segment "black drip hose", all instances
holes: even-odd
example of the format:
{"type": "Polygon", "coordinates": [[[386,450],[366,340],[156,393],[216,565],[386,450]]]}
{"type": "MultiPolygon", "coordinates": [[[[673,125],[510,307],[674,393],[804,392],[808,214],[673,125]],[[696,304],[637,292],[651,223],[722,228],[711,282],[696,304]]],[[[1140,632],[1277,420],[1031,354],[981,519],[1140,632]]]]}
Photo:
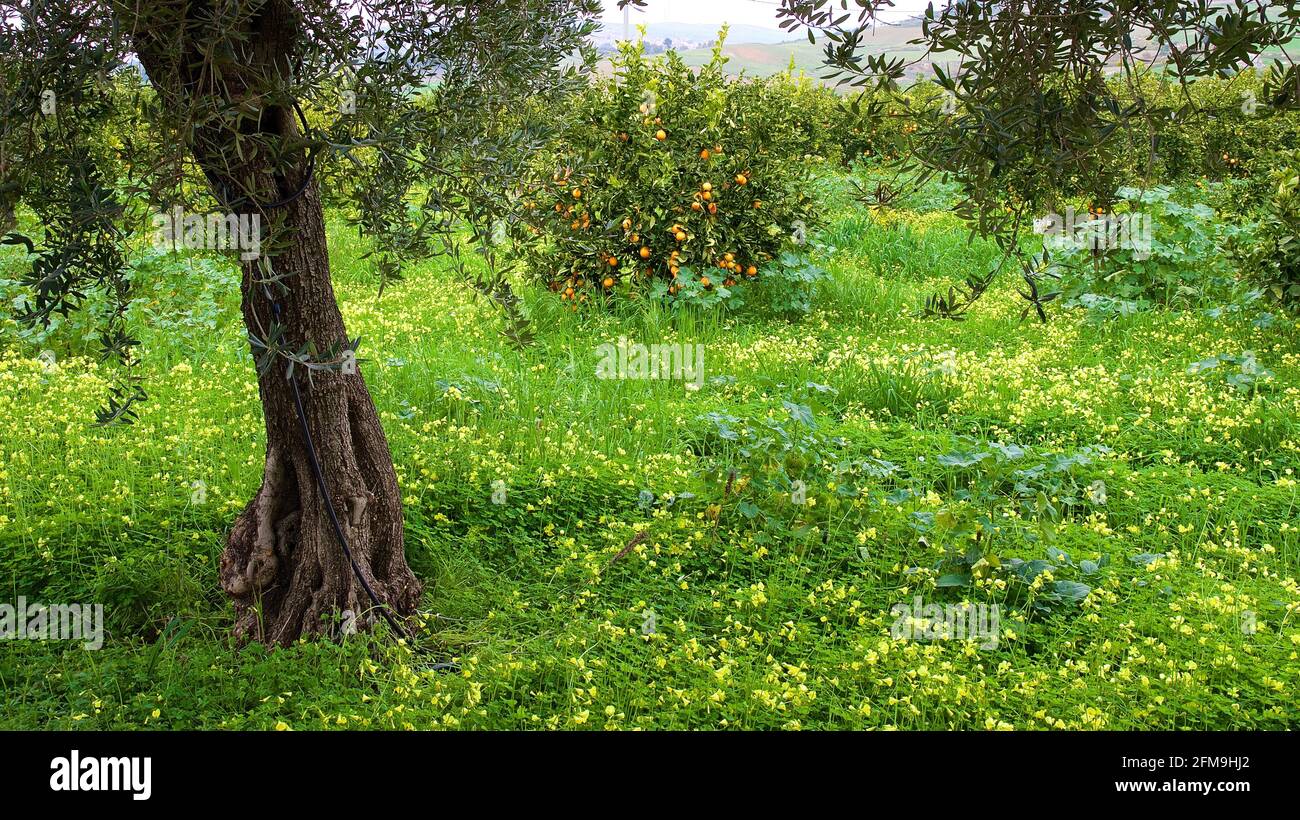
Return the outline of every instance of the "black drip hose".
{"type": "MultiPolygon", "coordinates": [[[[355,576],[373,603],[396,633],[409,641],[410,637],[405,629],[378,597],[364,575],[352,552],[339,520],[320,465],[307,420],[297,380],[287,370],[287,379],[292,387],[300,429],[309,460],[336,537],[346,558],[349,562],[355,576]]],[[[280,304],[274,301],[273,306],[277,321],[280,316],[280,304]]]]}

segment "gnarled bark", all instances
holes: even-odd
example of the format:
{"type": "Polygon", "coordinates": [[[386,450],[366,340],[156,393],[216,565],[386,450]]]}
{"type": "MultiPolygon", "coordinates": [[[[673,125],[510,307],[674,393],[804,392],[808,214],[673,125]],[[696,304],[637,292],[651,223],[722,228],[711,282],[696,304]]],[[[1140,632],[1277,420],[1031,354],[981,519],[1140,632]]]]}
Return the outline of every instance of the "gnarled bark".
{"type": "MultiPolygon", "coordinates": [[[[267,449],[262,487],[234,524],[221,564],[221,585],[236,603],[236,634],[279,644],[333,630],[343,610],[359,614],[374,608],[340,546],[303,439],[293,393],[283,361],[259,375],[259,390],[265,414],[267,449]]],[[[353,374],[319,370],[308,379],[305,367],[294,368],[306,419],[337,518],[361,573],[382,603],[403,615],[415,611],[422,587],[406,564],[403,548],[402,509],[390,452],[359,366],[353,374]]],[[[276,274],[289,274],[289,292],[278,297],[280,323],[289,330],[322,350],[347,339],[330,280],[319,197],[313,182],[302,196],[285,207],[296,238],[293,248],[275,258],[276,274]]],[[[243,314],[251,332],[262,333],[273,324],[274,308],[256,283],[255,263],[247,263],[244,275],[243,314]]]]}

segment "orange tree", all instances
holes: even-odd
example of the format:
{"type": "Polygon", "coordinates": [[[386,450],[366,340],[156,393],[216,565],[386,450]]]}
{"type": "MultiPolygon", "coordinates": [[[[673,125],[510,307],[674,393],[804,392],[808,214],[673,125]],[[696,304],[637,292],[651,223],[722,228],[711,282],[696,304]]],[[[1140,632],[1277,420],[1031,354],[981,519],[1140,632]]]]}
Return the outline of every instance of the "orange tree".
{"type": "Polygon", "coordinates": [[[696,302],[709,307],[733,298],[736,286],[758,278],[784,279],[791,289],[807,278],[807,269],[782,250],[802,242],[815,222],[803,142],[782,81],[737,81],[724,75],[723,30],[710,62],[694,71],[674,53],[648,60],[641,42],[623,43],[613,59],[613,74],[578,92],[560,118],[553,147],[540,162],[540,181],[523,197],[525,231],[533,236],[523,252],[533,273],[576,310],[579,304],[642,297],[696,302]]]}

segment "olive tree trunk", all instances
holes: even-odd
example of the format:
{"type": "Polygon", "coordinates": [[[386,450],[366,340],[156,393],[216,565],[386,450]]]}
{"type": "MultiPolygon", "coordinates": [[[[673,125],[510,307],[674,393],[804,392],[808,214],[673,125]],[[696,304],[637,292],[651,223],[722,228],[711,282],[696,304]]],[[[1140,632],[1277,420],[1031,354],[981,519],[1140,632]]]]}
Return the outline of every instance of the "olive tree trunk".
{"type": "Polygon", "coordinates": [[[8,171],[4,157],[0,155],[0,236],[14,230],[17,225],[16,209],[17,201],[16,190],[6,180],[8,171]]]}
{"type": "MultiPolygon", "coordinates": [[[[300,637],[335,634],[346,610],[355,614],[360,628],[379,617],[357,574],[363,577],[382,605],[399,618],[414,613],[422,590],[404,556],[402,507],[390,450],[359,366],[349,373],[293,367],[316,457],[341,532],[351,548],[356,572],[345,555],[301,427],[287,360],[280,356],[257,376],[265,420],[266,452],[261,487],[232,527],[220,565],[220,583],[234,602],[236,637],[286,646],[300,637]]],[[[278,234],[291,240],[269,258],[275,276],[288,291],[265,285],[266,274],[255,260],[243,262],[242,315],[251,336],[265,341],[274,323],[283,329],[282,347],[296,351],[311,343],[316,351],[347,347],[348,338],[332,287],[321,199],[306,158],[291,168],[236,156],[235,135],[220,124],[198,129],[190,147],[219,200],[235,211],[247,209],[247,199],[232,197],[230,191],[252,188],[260,193],[278,234]]],[[[136,48],[152,84],[171,102],[182,102],[218,87],[190,75],[200,43],[177,51],[175,38],[149,13],[164,11],[167,4],[151,1],[138,14],[149,25],[135,29],[136,48]]],[[[242,89],[248,98],[271,71],[284,70],[300,31],[287,0],[272,0],[248,28],[242,89]]],[[[268,104],[256,118],[258,133],[291,142],[299,132],[292,109],[268,104]]],[[[220,88],[242,91],[240,74],[228,71],[220,88]]]]}
{"type": "MultiPolygon", "coordinates": [[[[233,525],[221,563],[221,583],[236,605],[236,633],[283,645],[301,636],[332,632],[344,610],[360,615],[374,607],[342,549],[334,523],[336,519],[360,573],[380,601],[401,616],[415,611],[422,588],[405,562],[402,510],[391,454],[359,365],[352,374],[319,370],[308,379],[305,367],[294,371],[314,451],[335,513],[332,519],[305,442],[291,383],[282,360],[259,374],[259,393],[264,411],[267,447],[261,488],[233,525]]],[[[299,198],[285,207],[296,241],[286,252],[275,257],[276,274],[287,276],[289,292],[275,297],[289,346],[311,341],[319,351],[348,341],[330,278],[321,203],[314,181],[299,198]]],[[[275,321],[272,305],[256,282],[255,263],[244,266],[242,312],[250,332],[261,333],[275,321]]]]}

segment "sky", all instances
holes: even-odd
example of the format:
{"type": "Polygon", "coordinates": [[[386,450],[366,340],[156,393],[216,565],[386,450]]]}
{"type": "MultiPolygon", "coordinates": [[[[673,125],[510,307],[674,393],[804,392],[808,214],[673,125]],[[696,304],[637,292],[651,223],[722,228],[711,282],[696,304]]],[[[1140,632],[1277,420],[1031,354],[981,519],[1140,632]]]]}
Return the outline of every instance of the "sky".
{"type": "MultiPolygon", "coordinates": [[[[779,4],[776,0],[648,0],[645,10],[629,9],[630,24],[670,22],[718,24],[722,23],[754,25],[777,29],[776,10],[779,4]]],[[[930,0],[895,0],[894,10],[881,16],[887,20],[896,19],[923,11],[930,0]]],[[[618,0],[603,0],[605,21],[612,24],[622,24],[623,13],[618,10],[618,0]]]]}

